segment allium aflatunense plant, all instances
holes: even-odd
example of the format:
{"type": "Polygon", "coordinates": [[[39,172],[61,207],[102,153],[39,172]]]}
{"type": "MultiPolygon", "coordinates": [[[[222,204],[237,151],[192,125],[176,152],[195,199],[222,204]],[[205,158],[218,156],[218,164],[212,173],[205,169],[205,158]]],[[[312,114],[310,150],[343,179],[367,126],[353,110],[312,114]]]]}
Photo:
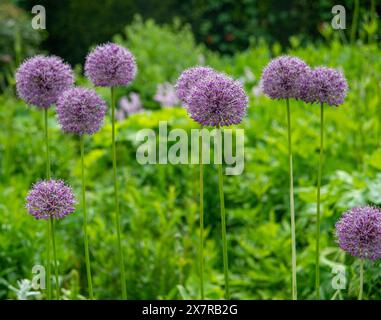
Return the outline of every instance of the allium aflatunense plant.
{"type": "Polygon", "coordinates": [[[97,47],[87,56],[85,66],[85,73],[95,86],[106,87],[110,87],[111,105],[112,142],[113,175],[116,224],[120,273],[121,288],[122,294],[122,299],[127,299],[127,292],[123,249],[121,239],[121,224],[119,202],[119,191],[117,175],[116,148],[116,136],[115,127],[116,117],[115,112],[116,108],[115,95],[115,87],[129,85],[136,76],[137,68],[135,59],[131,52],[122,46],[112,43],[107,43],[97,47]]]}
{"type": "Polygon", "coordinates": [[[84,163],[84,141],[85,135],[92,135],[97,132],[101,128],[106,111],[106,104],[103,99],[98,96],[94,90],[76,87],[67,90],[59,97],[57,104],[57,116],[59,124],[64,132],[74,134],[79,136],[80,143],[81,165],[82,191],[83,223],[83,229],[85,256],[86,270],[88,286],[88,292],[90,300],[94,298],[92,279],[88,233],[88,222],[86,202],[85,164],[84,163]]]}
{"type": "MultiPolygon", "coordinates": [[[[62,219],[75,211],[76,200],[71,187],[67,185],[61,180],[47,179],[49,180],[43,180],[33,185],[26,198],[26,207],[29,213],[38,220],[56,221],[62,219]]],[[[57,268],[56,243],[54,235],[54,228],[52,228],[52,242],[54,261],[57,268]]],[[[58,270],[57,270],[56,287],[56,299],[60,300],[60,289],[58,275],[58,270]]]]}
{"type": "MultiPolygon", "coordinates": [[[[65,90],[73,86],[74,80],[72,69],[58,57],[52,56],[45,56],[39,55],[26,60],[21,64],[16,73],[16,87],[18,95],[29,105],[33,105],[43,111],[43,122],[45,146],[46,179],[51,179],[51,167],[49,145],[48,112],[49,108],[55,104],[60,94],[65,90]]],[[[57,295],[57,300],[59,297],[59,285],[58,268],[56,259],[54,230],[55,226],[54,220],[51,215],[47,216],[48,224],[47,222],[46,249],[47,255],[46,259],[47,273],[47,295],[48,299],[52,299],[51,272],[51,253],[50,248],[53,243],[53,252],[55,271],[55,276],[57,295]]]]}
{"type": "MultiPolygon", "coordinates": [[[[245,115],[248,102],[248,98],[240,82],[234,80],[225,74],[219,73],[210,68],[202,67],[196,67],[185,71],[178,81],[177,87],[178,95],[185,103],[188,113],[192,119],[199,123],[203,127],[211,126],[216,128],[216,133],[215,137],[217,148],[217,155],[216,159],[222,159],[223,150],[222,141],[223,127],[240,123],[245,115]]],[[[223,167],[222,162],[217,164],[218,171],[219,191],[221,220],[221,227],[224,274],[224,283],[225,299],[230,299],[230,286],[229,281],[226,220],[225,206],[223,184],[223,167]]],[[[201,297],[204,298],[203,279],[203,185],[203,168],[202,163],[203,159],[201,150],[200,155],[200,234],[201,247],[200,260],[201,297]]],[[[203,147],[202,138],[200,138],[200,151],[203,147]]]]}
{"type": "Polygon", "coordinates": [[[300,99],[300,86],[309,70],[309,68],[306,63],[297,57],[285,56],[281,56],[271,61],[264,69],[261,79],[261,84],[263,92],[272,99],[280,99],[285,100],[286,104],[287,125],[288,139],[289,171],[289,196],[290,212],[291,234],[291,254],[292,276],[292,299],[297,301],[297,274],[296,276],[297,263],[295,225],[294,191],[293,174],[293,164],[292,141],[291,132],[292,134],[291,121],[290,99],[300,99]]]}
{"type": "Polygon", "coordinates": [[[317,197],[316,220],[316,234],[315,239],[316,243],[315,256],[315,281],[316,299],[320,299],[320,230],[321,208],[321,187],[324,143],[324,105],[332,106],[336,107],[343,104],[348,88],[347,82],[343,74],[339,71],[331,68],[323,67],[318,67],[308,72],[301,83],[300,90],[300,99],[309,103],[316,103],[320,104],[320,138],[319,157],[317,179],[317,197]]]}
{"type": "Polygon", "coordinates": [[[359,288],[358,299],[363,300],[364,272],[364,264],[367,259],[373,261],[381,259],[381,212],[379,208],[368,206],[363,207],[355,207],[346,212],[336,224],[336,237],[339,247],[346,252],[360,260],[359,267],[359,288]]]}

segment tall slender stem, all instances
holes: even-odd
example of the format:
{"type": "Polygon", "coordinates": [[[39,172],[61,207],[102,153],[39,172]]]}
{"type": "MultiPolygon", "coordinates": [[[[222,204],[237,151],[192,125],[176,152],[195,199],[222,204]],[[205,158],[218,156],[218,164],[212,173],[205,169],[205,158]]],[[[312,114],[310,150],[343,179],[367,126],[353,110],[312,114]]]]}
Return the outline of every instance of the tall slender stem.
{"type": "Polygon", "coordinates": [[[199,146],[200,150],[199,155],[199,165],[200,173],[199,171],[200,176],[199,177],[200,183],[199,187],[200,197],[199,201],[200,203],[200,250],[199,256],[200,262],[199,260],[200,266],[200,283],[201,299],[204,300],[204,192],[203,181],[204,177],[203,168],[203,150],[202,131],[199,140],[199,146]]]}
{"type": "MultiPolygon", "coordinates": [[[[218,169],[219,183],[220,211],[221,209],[221,229],[222,233],[223,255],[224,276],[225,284],[225,298],[226,300],[230,299],[229,274],[228,267],[227,237],[226,236],[226,222],[225,205],[224,198],[223,183],[223,179],[222,160],[221,164],[217,164],[218,169]]],[[[219,155],[218,159],[222,159],[222,132],[221,128],[218,128],[217,137],[218,140],[217,145],[218,145],[217,149],[220,154],[219,155]]]]}
{"type": "Polygon", "coordinates": [[[350,40],[352,44],[354,43],[356,39],[356,35],[358,26],[359,12],[360,7],[359,0],[354,0],[354,10],[352,22],[351,31],[350,40]]]}
{"type": "MultiPolygon", "coordinates": [[[[51,276],[51,255],[50,251],[51,231],[51,225],[49,221],[48,220],[47,227],[47,234],[46,238],[47,242],[46,244],[47,256],[47,277],[46,281],[47,285],[47,289],[48,299],[50,300],[52,299],[51,276]]],[[[46,171],[46,179],[50,179],[51,175],[50,160],[49,143],[48,122],[48,110],[46,107],[44,110],[44,131],[45,141],[46,171]]]]}
{"type": "Polygon", "coordinates": [[[293,175],[293,162],[292,151],[291,128],[291,121],[290,110],[289,99],[286,99],[287,111],[288,136],[288,142],[289,164],[289,184],[290,182],[289,188],[290,192],[289,196],[290,202],[290,209],[291,231],[292,258],[292,299],[297,301],[297,288],[296,265],[296,248],[295,225],[295,221],[294,198],[293,175]]]}
{"type": "Polygon", "coordinates": [[[84,240],[85,254],[86,266],[86,270],[88,285],[89,296],[91,300],[94,298],[93,291],[91,269],[89,250],[89,246],[87,228],[87,220],[86,197],[86,187],[85,183],[84,164],[84,137],[82,134],[80,137],[81,160],[81,165],[82,187],[82,194],[83,216],[83,230],[84,240]]]}
{"type": "Polygon", "coordinates": [[[360,259],[360,283],[358,300],[362,300],[363,296],[363,292],[364,276],[364,259],[360,259]]]}
{"type": "Polygon", "coordinates": [[[119,254],[120,276],[122,295],[122,299],[125,300],[127,299],[127,294],[124,261],[124,256],[121,241],[121,227],[119,205],[118,187],[117,176],[116,149],[115,132],[115,94],[114,89],[115,88],[111,87],[111,101],[112,139],[112,147],[113,169],[114,191],[115,202],[116,224],[117,232],[118,250],[119,254]]]}
{"type": "Polygon", "coordinates": [[[55,273],[56,291],[56,299],[59,300],[60,298],[60,287],[58,271],[58,267],[56,251],[55,236],[55,225],[54,221],[52,217],[50,217],[49,220],[50,220],[51,228],[52,241],[53,253],[53,258],[55,273]]]}
{"type": "Polygon", "coordinates": [[[320,298],[320,215],[321,207],[320,209],[321,195],[321,188],[322,166],[323,159],[324,137],[324,106],[321,102],[320,123],[320,148],[318,172],[317,189],[317,203],[316,226],[316,254],[315,258],[316,276],[315,282],[316,294],[316,299],[319,300],[320,298]]]}

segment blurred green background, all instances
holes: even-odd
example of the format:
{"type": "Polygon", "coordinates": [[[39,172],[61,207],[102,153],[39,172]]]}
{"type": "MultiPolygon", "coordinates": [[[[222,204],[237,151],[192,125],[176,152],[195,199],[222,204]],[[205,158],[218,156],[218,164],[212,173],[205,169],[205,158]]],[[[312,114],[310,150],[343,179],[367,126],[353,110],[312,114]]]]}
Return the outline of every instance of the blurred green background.
{"type": "MultiPolygon", "coordinates": [[[[353,206],[367,204],[381,205],[381,63],[379,14],[381,7],[377,1],[341,1],[346,9],[346,30],[334,30],[331,26],[333,1],[261,1],[257,0],[125,1],[120,0],[98,1],[13,1],[1,0],[0,8],[0,299],[45,298],[44,293],[33,291],[26,279],[32,280],[32,266],[45,263],[45,224],[30,217],[24,207],[25,197],[32,183],[44,177],[43,128],[42,113],[16,97],[14,72],[22,60],[37,53],[56,54],[72,64],[77,76],[76,85],[92,86],[83,75],[84,58],[93,45],[112,40],[129,48],[137,58],[139,73],[131,86],[117,89],[119,105],[117,130],[123,240],[125,250],[128,294],[131,299],[199,298],[197,255],[198,241],[198,167],[190,165],[162,165],[142,166],[137,163],[135,133],[142,128],[157,129],[159,120],[168,120],[170,128],[196,128],[174,95],[173,84],[183,69],[198,64],[206,64],[243,81],[250,100],[247,116],[239,127],[245,128],[245,170],[242,175],[226,177],[225,183],[232,299],[287,299],[291,297],[290,232],[288,206],[288,171],[286,119],[284,101],[271,101],[260,92],[259,81],[262,70],[271,58],[286,53],[301,57],[312,66],[326,65],[344,70],[350,89],[345,104],[337,108],[326,108],[326,144],[322,196],[322,299],[356,299],[358,287],[358,262],[338,249],[334,237],[334,224],[344,211],[353,206]],[[31,29],[31,7],[35,4],[45,5],[47,15],[47,30],[31,29]],[[333,269],[338,266],[346,266],[347,286],[341,293],[332,288],[333,269]]],[[[111,169],[111,126],[108,118],[103,129],[93,137],[86,139],[86,167],[90,231],[90,245],[96,297],[102,299],[119,298],[119,278],[113,210],[113,189],[111,169]]],[[[298,281],[299,296],[303,299],[314,299],[314,259],[317,162],[319,149],[319,107],[292,102],[292,114],[297,225],[298,281]]],[[[63,294],[66,299],[80,299],[87,295],[82,236],[82,218],[80,204],[77,213],[57,223],[57,243],[63,294]]],[[[206,298],[223,298],[223,280],[216,167],[209,165],[205,168],[206,280],[206,298]]],[[[73,186],[78,197],[80,193],[79,140],[75,137],[60,133],[52,107],[50,116],[52,171],[54,177],[64,179],[73,186]]],[[[380,262],[366,262],[365,299],[381,299],[381,278],[380,262]]],[[[109,90],[96,89],[108,102],[109,90]]]]}

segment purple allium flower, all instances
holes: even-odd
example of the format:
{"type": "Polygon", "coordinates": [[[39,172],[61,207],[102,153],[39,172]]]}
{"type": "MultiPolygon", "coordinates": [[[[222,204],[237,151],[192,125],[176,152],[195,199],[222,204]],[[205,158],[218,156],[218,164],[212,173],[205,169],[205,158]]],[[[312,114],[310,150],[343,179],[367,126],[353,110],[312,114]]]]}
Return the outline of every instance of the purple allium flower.
{"type": "Polygon", "coordinates": [[[306,102],[317,103],[325,103],[331,106],[337,106],[343,103],[347,93],[348,85],[344,75],[339,71],[331,68],[323,67],[319,67],[310,71],[308,75],[301,84],[300,88],[300,98],[306,102]]]}
{"type": "Polygon", "coordinates": [[[43,180],[33,185],[26,198],[26,208],[31,215],[38,219],[44,219],[46,220],[50,218],[60,219],[74,212],[75,208],[76,200],[71,187],[67,186],[62,180],[43,180]]]}
{"type": "Polygon", "coordinates": [[[162,107],[172,107],[178,105],[180,105],[180,101],[176,93],[175,87],[170,83],[165,83],[163,84],[159,84],[157,87],[157,91],[154,97],[155,101],[159,102],[162,107]]]}
{"type": "Polygon", "coordinates": [[[53,56],[47,56],[38,55],[29,59],[28,59],[21,64],[16,73],[16,85],[18,96],[29,104],[42,108],[48,108],[55,103],[62,92],[72,86],[74,82],[74,78],[73,73],[69,65],[64,63],[60,58],[53,56]]]}
{"type": "Polygon", "coordinates": [[[218,126],[226,126],[240,123],[246,112],[248,102],[248,98],[240,82],[233,79],[223,74],[213,74],[198,82],[193,88],[188,98],[187,109],[191,118],[203,125],[218,126]]]}
{"type": "Polygon", "coordinates": [[[138,93],[133,92],[127,97],[128,96],[123,96],[119,101],[119,108],[116,115],[118,120],[120,121],[126,118],[126,116],[131,116],[131,115],[143,112],[144,110],[140,97],[138,93]]]}
{"type": "Polygon", "coordinates": [[[187,99],[192,89],[195,85],[199,81],[207,77],[212,74],[216,73],[212,68],[208,67],[196,66],[198,67],[194,67],[184,70],[178,79],[175,87],[178,98],[187,104],[187,99]]]}
{"type": "Polygon", "coordinates": [[[337,241],[341,249],[356,257],[374,260],[381,258],[381,213],[380,209],[370,206],[366,206],[364,207],[357,207],[352,209],[345,213],[342,217],[336,224],[336,233],[337,241]]]}
{"type": "Polygon", "coordinates": [[[272,99],[276,99],[299,98],[300,83],[301,83],[308,72],[309,68],[305,62],[297,57],[286,56],[282,56],[273,60],[267,65],[263,71],[261,79],[261,85],[264,93],[272,99]]]}
{"type": "Polygon", "coordinates": [[[104,100],[98,96],[94,90],[76,87],[77,88],[71,88],[62,93],[57,102],[57,119],[63,131],[80,135],[87,134],[93,134],[99,130],[103,122],[107,108],[104,100]]]}
{"type": "Polygon", "coordinates": [[[92,52],[87,55],[85,66],[85,75],[92,81],[94,85],[103,87],[126,86],[135,78],[137,70],[135,59],[131,52],[122,46],[112,43],[107,43],[96,47],[92,52]]]}

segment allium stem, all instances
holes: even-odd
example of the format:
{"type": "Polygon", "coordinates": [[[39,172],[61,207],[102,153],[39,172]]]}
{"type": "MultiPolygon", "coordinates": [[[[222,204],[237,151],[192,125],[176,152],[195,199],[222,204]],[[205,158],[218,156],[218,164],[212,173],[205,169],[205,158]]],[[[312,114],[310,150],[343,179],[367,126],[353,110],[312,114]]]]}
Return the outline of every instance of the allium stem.
{"type": "Polygon", "coordinates": [[[290,110],[289,99],[286,99],[287,111],[288,136],[288,142],[289,164],[289,177],[290,187],[289,185],[290,192],[289,196],[290,200],[290,208],[291,230],[291,235],[292,257],[292,299],[297,301],[297,288],[296,265],[296,248],[295,225],[295,221],[294,198],[293,175],[293,161],[292,152],[291,129],[291,121],[290,110]]]}
{"type": "Polygon", "coordinates": [[[87,220],[86,197],[86,190],[84,170],[84,136],[80,135],[81,162],[82,189],[82,194],[83,216],[83,230],[84,240],[85,254],[86,266],[86,270],[88,285],[89,296],[92,301],[93,298],[93,290],[92,281],[91,268],[89,250],[89,246],[87,228],[87,220]]]}
{"type": "Polygon", "coordinates": [[[200,150],[199,154],[200,172],[199,171],[200,177],[199,175],[200,182],[199,186],[200,206],[200,251],[199,255],[200,271],[200,285],[201,299],[204,300],[204,190],[203,181],[204,177],[203,162],[203,149],[202,132],[199,138],[199,146],[200,150]]]}
{"type": "Polygon", "coordinates": [[[52,217],[50,217],[49,220],[50,220],[51,228],[52,241],[53,253],[53,258],[55,273],[56,291],[56,299],[59,300],[60,298],[60,288],[58,271],[58,267],[56,251],[55,236],[55,225],[54,221],[52,217]]]}
{"type": "MultiPolygon", "coordinates": [[[[47,289],[48,299],[50,300],[52,299],[51,276],[51,256],[50,252],[51,230],[51,225],[49,221],[48,220],[47,227],[47,241],[46,245],[47,255],[47,289]]],[[[47,179],[50,179],[51,175],[50,160],[49,143],[48,124],[48,109],[44,107],[44,121],[45,145],[46,165],[46,175],[47,179]]]]}
{"type": "MultiPolygon", "coordinates": [[[[223,264],[224,268],[225,290],[225,300],[229,300],[230,298],[229,277],[228,264],[227,239],[226,234],[226,224],[225,205],[224,201],[223,180],[223,175],[222,160],[221,164],[217,164],[218,169],[219,183],[219,194],[220,200],[221,220],[222,239],[223,249],[223,264]]],[[[219,127],[216,136],[219,141],[217,141],[217,145],[218,145],[217,149],[221,156],[217,159],[222,159],[222,131],[219,127]]]]}
{"type": "Polygon", "coordinates": [[[120,276],[122,295],[122,299],[125,300],[127,299],[127,294],[124,261],[124,256],[122,248],[121,239],[121,227],[120,218],[119,203],[118,188],[117,175],[116,152],[115,129],[115,96],[114,87],[111,87],[111,103],[112,137],[112,147],[113,169],[114,191],[115,202],[116,224],[117,232],[118,250],[119,254],[120,276]]]}
{"type": "Polygon", "coordinates": [[[364,259],[360,259],[360,276],[359,293],[358,300],[362,300],[363,294],[364,275],[364,259]]]}
{"type": "Polygon", "coordinates": [[[315,258],[316,276],[315,282],[316,292],[316,299],[319,300],[320,298],[320,216],[321,188],[322,166],[323,159],[324,137],[324,105],[325,104],[321,103],[320,122],[320,143],[319,162],[318,169],[317,192],[317,203],[316,226],[316,254],[315,258]]]}

